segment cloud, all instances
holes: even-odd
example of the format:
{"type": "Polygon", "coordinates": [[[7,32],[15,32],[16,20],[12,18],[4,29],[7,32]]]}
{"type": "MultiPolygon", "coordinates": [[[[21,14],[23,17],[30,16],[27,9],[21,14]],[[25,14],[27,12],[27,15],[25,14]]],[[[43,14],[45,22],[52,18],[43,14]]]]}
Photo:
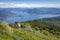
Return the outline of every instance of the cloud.
{"type": "Polygon", "coordinates": [[[37,4],[33,3],[17,3],[5,2],[0,2],[0,8],[29,8],[40,7],[49,7],[60,8],[60,4],[41,4],[35,3],[37,4]]]}

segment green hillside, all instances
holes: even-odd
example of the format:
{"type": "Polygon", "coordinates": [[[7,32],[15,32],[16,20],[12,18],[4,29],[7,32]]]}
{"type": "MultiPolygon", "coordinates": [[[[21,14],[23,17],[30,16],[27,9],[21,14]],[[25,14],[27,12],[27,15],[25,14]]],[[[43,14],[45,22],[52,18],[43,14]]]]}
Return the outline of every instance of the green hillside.
{"type": "Polygon", "coordinates": [[[52,23],[44,22],[39,21],[41,20],[37,21],[39,20],[35,20],[33,21],[22,22],[21,24],[21,27],[20,28],[18,27],[14,27],[14,23],[0,22],[0,40],[60,40],[60,26],[58,26],[52,23]]]}
{"type": "Polygon", "coordinates": [[[19,39],[24,40],[46,40],[44,38],[37,35],[33,33],[31,33],[27,31],[25,31],[19,28],[14,28],[9,26],[8,23],[5,22],[1,22],[0,25],[0,32],[1,36],[0,34],[0,40],[17,40],[17,39],[21,40],[19,39]],[[16,37],[16,38],[13,36],[10,35],[15,35],[16,37]]]}
{"type": "MultiPolygon", "coordinates": [[[[60,16],[56,17],[48,18],[43,18],[42,21],[52,23],[55,25],[60,27],[60,16]]],[[[40,19],[39,18],[39,20],[40,20],[40,19]]]]}

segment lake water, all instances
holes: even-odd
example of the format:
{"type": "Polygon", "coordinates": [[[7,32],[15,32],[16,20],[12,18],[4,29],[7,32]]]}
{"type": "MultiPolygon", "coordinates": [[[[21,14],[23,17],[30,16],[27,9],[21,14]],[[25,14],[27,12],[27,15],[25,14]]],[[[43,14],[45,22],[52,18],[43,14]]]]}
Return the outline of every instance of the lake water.
{"type": "MultiPolygon", "coordinates": [[[[45,18],[53,17],[60,16],[60,15],[56,15],[48,14],[35,14],[25,13],[19,12],[15,12],[17,15],[17,17],[10,17],[4,18],[0,18],[0,21],[11,22],[21,22],[30,20],[34,20],[38,19],[45,18]]],[[[13,12],[13,11],[12,10],[12,12],[13,12]]]]}
{"type": "Polygon", "coordinates": [[[15,8],[17,9],[13,8],[14,9],[10,8],[0,8],[0,10],[6,10],[11,11],[11,12],[16,14],[18,16],[14,17],[6,17],[0,18],[0,22],[4,21],[7,22],[17,22],[15,21],[20,22],[31,20],[34,20],[44,18],[48,18],[53,17],[60,16],[59,14],[55,15],[57,14],[39,14],[29,13],[25,12],[26,10],[27,9],[23,9],[19,8],[21,9],[17,8],[19,9],[15,8]]]}

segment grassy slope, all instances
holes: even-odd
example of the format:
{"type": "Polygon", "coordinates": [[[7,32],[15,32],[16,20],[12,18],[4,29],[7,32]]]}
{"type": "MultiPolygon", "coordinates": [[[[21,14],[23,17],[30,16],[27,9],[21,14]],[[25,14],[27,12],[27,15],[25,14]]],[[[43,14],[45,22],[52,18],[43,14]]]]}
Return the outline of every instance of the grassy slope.
{"type": "Polygon", "coordinates": [[[0,40],[15,40],[13,37],[8,34],[7,33],[10,33],[8,31],[10,31],[10,28],[7,23],[4,22],[0,22],[0,40]],[[6,33],[7,32],[7,33],[6,33]]]}
{"type": "MultiPolygon", "coordinates": [[[[57,17],[47,18],[45,18],[41,19],[42,21],[47,22],[53,23],[58,26],[60,26],[60,16],[57,17]]],[[[40,20],[40,19],[39,19],[39,20],[40,20]]]]}
{"type": "Polygon", "coordinates": [[[33,20],[35,21],[30,21],[22,23],[24,24],[24,26],[28,26],[26,27],[31,26],[32,27],[34,31],[32,32],[28,32],[30,31],[23,30],[20,28],[16,28],[10,27],[8,23],[4,22],[1,22],[0,25],[0,40],[14,40],[16,39],[8,34],[11,33],[9,34],[13,34],[16,35],[19,39],[24,40],[59,40],[60,38],[60,29],[59,31],[60,27],[50,23],[38,21],[39,20],[33,20]],[[35,31],[38,30],[38,32],[35,31]],[[7,32],[9,33],[7,34],[6,32],[7,32]],[[27,24],[28,24],[29,25],[27,25],[27,24]]]}
{"type": "MultiPolygon", "coordinates": [[[[45,35],[43,35],[42,36],[46,35],[45,36],[49,37],[47,38],[53,40],[59,40],[60,38],[60,26],[50,22],[42,22],[39,20],[35,20],[31,21],[28,21],[24,23],[29,23],[30,24],[32,28],[34,28],[38,30],[40,30],[41,33],[45,35]],[[57,39],[55,39],[55,38],[56,38],[57,39]]],[[[45,37],[45,38],[46,38],[47,37],[45,37]]]]}
{"type": "Polygon", "coordinates": [[[23,40],[45,40],[45,39],[34,34],[32,34],[28,32],[15,28],[12,28],[7,25],[9,24],[2,22],[4,23],[0,23],[0,31],[1,29],[0,33],[2,33],[3,33],[3,35],[1,34],[0,39],[1,40],[6,40],[4,39],[9,40],[14,40],[14,38],[13,38],[6,33],[7,32],[10,32],[8,33],[13,34],[17,36],[23,40]],[[5,32],[3,32],[4,30],[5,32]],[[4,25],[4,26],[3,27],[3,25],[4,25]],[[8,27],[7,28],[7,26],[8,26],[8,27]],[[3,30],[2,31],[2,29],[3,29],[3,30]],[[8,29],[8,30],[7,31],[7,29],[8,29]]]}
{"type": "Polygon", "coordinates": [[[44,38],[39,36],[32,33],[30,33],[26,31],[18,29],[14,29],[14,34],[15,34],[21,38],[23,39],[21,40],[46,40],[44,38]]]}

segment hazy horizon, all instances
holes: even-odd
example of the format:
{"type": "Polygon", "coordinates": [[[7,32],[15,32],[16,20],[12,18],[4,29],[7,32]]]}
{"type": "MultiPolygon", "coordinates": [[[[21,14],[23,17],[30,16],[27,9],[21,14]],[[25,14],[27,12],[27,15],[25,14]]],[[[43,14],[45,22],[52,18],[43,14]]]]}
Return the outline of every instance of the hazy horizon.
{"type": "Polygon", "coordinates": [[[60,8],[60,0],[0,0],[0,8],[32,8],[39,7],[43,7],[56,8],[60,8]]]}

